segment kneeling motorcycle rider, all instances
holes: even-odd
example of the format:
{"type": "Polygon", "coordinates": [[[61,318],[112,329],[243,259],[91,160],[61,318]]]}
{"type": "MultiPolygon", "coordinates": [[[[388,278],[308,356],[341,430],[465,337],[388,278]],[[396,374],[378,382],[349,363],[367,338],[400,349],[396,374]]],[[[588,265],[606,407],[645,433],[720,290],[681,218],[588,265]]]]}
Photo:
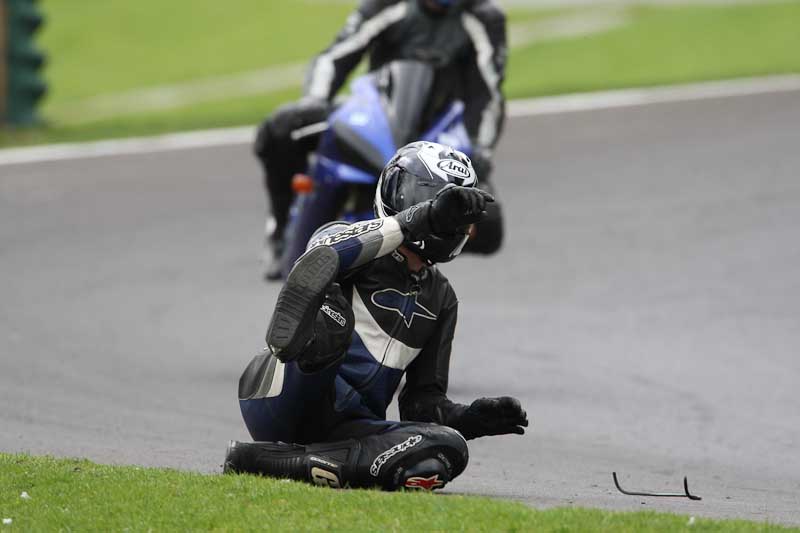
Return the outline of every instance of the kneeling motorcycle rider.
{"type": "Polygon", "coordinates": [[[239,402],[244,421],[255,442],[230,442],[224,466],[225,472],[248,472],[295,479],[333,487],[379,487],[390,491],[403,487],[433,489],[442,487],[465,469],[468,458],[467,440],[489,435],[522,434],[529,421],[518,400],[508,397],[477,399],[469,405],[456,404],[447,398],[450,353],[456,325],[458,300],[450,283],[434,264],[455,259],[466,241],[471,224],[482,220],[493,197],[479,188],[469,157],[436,143],[418,142],[402,147],[382,171],[375,197],[377,219],[351,224],[335,222],[318,229],[306,252],[296,263],[280,293],[267,333],[267,348],[252,360],[239,381],[239,402]],[[386,421],[386,410],[404,374],[407,381],[399,396],[400,421],[386,421]]]}
{"type": "MultiPolygon", "coordinates": [[[[267,222],[265,241],[267,261],[274,260],[265,275],[269,280],[280,277],[279,259],[283,246],[283,235],[293,197],[291,182],[293,175],[306,170],[308,154],[317,146],[319,135],[311,134],[293,138],[292,131],[320,131],[312,125],[324,123],[331,109],[330,102],[366,53],[369,57],[369,70],[374,71],[394,60],[422,60],[435,66],[438,91],[463,101],[465,105],[465,124],[474,147],[473,163],[482,181],[481,188],[493,193],[489,180],[492,166],[492,153],[501,133],[505,112],[505,100],[502,90],[507,54],[505,13],[491,0],[362,0],[332,44],[313,60],[308,73],[302,100],[281,107],[260,126],[254,146],[254,151],[264,170],[264,183],[271,206],[271,216],[267,222]]],[[[486,254],[495,253],[501,245],[503,232],[499,203],[487,207],[487,216],[474,232],[464,251],[486,254]]]]}

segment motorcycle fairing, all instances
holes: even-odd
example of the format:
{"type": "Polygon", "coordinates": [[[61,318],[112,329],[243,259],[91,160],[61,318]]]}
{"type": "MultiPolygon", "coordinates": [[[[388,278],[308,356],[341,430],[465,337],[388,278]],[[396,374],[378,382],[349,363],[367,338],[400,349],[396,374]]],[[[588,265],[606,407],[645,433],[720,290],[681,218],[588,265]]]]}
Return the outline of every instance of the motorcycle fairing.
{"type": "Polygon", "coordinates": [[[369,74],[356,79],[352,86],[352,94],[329,118],[330,128],[322,137],[318,153],[317,166],[314,172],[317,180],[327,183],[339,182],[361,184],[375,184],[381,171],[399,146],[413,140],[427,140],[444,144],[471,155],[472,146],[463,122],[464,104],[458,100],[450,104],[427,131],[418,136],[413,131],[417,126],[431,86],[432,74],[429,66],[410,61],[394,64],[378,73],[369,74]]]}
{"type": "MultiPolygon", "coordinates": [[[[381,97],[370,76],[368,75],[357,79],[352,86],[352,94],[343,105],[331,114],[329,121],[331,126],[329,132],[323,136],[319,152],[333,159],[361,160],[363,166],[368,166],[379,173],[384,164],[394,155],[396,148],[391,128],[381,102],[381,97]],[[341,155],[350,155],[349,159],[341,155]],[[352,154],[341,154],[346,151],[352,154]]],[[[341,164],[355,168],[353,164],[343,163],[341,164]]],[[[362,171],[369,170],[365,167],[362,171]]]]}
{"type": "Polygon", "coordinates": [[[331,184],[339,181],[349,183],[371,185],[377,181],[377,176],[372,173],[366,172],[356,167],[325,156],[321,155],[317,157],[315,174],[320,181],[327,184],[331,184]]]}

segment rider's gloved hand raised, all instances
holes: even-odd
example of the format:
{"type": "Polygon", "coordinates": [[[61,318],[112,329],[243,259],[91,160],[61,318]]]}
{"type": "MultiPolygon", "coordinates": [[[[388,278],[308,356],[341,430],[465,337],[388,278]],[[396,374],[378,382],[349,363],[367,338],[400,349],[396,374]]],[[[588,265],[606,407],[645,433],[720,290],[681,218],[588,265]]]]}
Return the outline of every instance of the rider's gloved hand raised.
{"type": "Polygon", "coordinates": [[[449,184],[438,192],[433,199],[414,206],[396,215],[404,231],[411,240],[422,240],[430,235],[439,236],[448,236],[467,225],[478,222],[485,216],[487,202],[493,202],[495,198],[491,194],[473,187],[466,187],[449,184]]]}
{"type": "Polygon", "coordinates": [[[445,235],[453,233],[459,228],[480,221],[485,215],[487,202],[494,202],[492,195],[482,190],[474,188],[460,187],[453,184],[449,184],[439,191],[432,202],[430,213],[431,230],[434,235],[445,235]]]}
{"type": "Polygon", "coordinates": [[[517,399],[510,397],[500,397],[498,398],[482,398],[475,400],[458,418],[452,426],[461,432],[465,439],[472,439],[484,436],[511,434],[524,434],[524,427],[528,427],[528,421],[526,413],[517,399]]]}

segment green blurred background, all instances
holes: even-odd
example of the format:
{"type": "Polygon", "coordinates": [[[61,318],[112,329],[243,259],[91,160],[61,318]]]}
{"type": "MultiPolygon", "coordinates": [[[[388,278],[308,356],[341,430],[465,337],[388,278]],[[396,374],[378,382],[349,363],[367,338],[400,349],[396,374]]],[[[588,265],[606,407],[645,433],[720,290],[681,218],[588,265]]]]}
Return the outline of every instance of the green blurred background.
{"type": "MultiPolygon", "coordinates": [[[[0,130],[0,146],[144,135],[193,129],[255,124],[279,103],[298,97],[304,69],[310,58],[329,43],[357,2],[328,0],[168,0],[46,0],[38,4],[47,19],[37,41],[48,57],[45,75],[49,88],[40,113],[46,123],[42,127],[0,130]]],[[[598,3],[585,7],[544,8],[518,1],[508,8],[511,50],[506,89],[511,98],[626,87],[800,72],[800,1],[719,4],[653,5],[598,3]]]]}

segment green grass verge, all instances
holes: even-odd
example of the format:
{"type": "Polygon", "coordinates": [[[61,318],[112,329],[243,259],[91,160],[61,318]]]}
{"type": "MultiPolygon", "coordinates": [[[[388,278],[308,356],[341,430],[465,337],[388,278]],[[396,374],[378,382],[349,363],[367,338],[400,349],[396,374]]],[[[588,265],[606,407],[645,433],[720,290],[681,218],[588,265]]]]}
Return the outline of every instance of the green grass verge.
{"type": "Polygon", "coordinates": [[[632,23],[608,32],[582,38],[541,43],[512,52],[506,89],[510,98],[578,91],[585,91],[788,73],[800,72],[800,2],[785,3],[720,6],[640,7],[629,8],[632,23]]]}
{"type": "Polygon", "coordinates": [[[229,101],[213,102],[190,108],[182,108],[164,112],[141,113],[136,115],[129,115],[78,125],[60,125],[54,124],[41,128],[28,128],[16,130],[0,130],[0,147],[29,145],[47,143],[88,141],[92,140],[151,135],[179,131],[257,124],[273,109],[282,103],[296,99],[300,95],[299,88],[274,93],[229,101]]]}
{"type": "MultiPolygon", "coordinates": [[[[122,108],[118,116],[90,121],[63,118],[77,116],[90,97],[241,73],[271,66],[305,62],[329,42],[351,9],[347,4],[309,0],[233,0],[225,3],[214,0],[139,0],[133,3],[126,0],[50,0],[42,5],[49,19],[40,43],[50,58],[46,72],[51,91],[42,110],[48,126],[31,130],[0,130],[0,146],[153,134],[173,131],[255,123],[280,103],[297,97],[299,88],[243,97],[221,95],[218,101],[196,103],[164,111],[128,113],[122,108]]],[[[512,50],[506,86],[509,97],[516,97],[795,72],[800,72],[800,2],[779,2],[770,4],[658,7],[630,7],[623,11],[627,21],[620,27],[594,35],[536,43],[512,50]]],[[[510,22],[517,23],[557,16],[571,11],[514,11],[510,13],[510,22]]]]}
{"type": "MultiPolygon", "coordinates": [[[[341,491],[313,487],[304,484],[247,476],[205,475],[171,470],[97,465],[88,461],[0,454],[0,518],[11,518],[11,525],[0,525],[0,531],[118,531],[211,530],[230,531],[263,530],[301,531],[328,529],[346,531],[614,531],[685,531],[688,517],[647,512],[618,513],[572,508],[537,511],[513,502],[444,494],[404,493],[391,494],[363,490],[341,491]],[[30,498],[21,498],[24,491],[30,498]]],[[[698,519],[691,530],[727,532],[762,531],[785,531],[780,527],[741,521],[719,521],[698,519]]]]}
{"type": "Polygon", "coordinates": [[[41,5],[48,19],[39,44],[48,52],[50,61],[47,70],[53,89],[50,105],[56,106],[84,97],[142,87],[179,82],[205,77],[232,73],[295,61],[305,61],[329,42],[352,7],[340,3],[311,0],[233,0],[222,2],[215,0],[79,0],[49,0],[41,5]]]}

